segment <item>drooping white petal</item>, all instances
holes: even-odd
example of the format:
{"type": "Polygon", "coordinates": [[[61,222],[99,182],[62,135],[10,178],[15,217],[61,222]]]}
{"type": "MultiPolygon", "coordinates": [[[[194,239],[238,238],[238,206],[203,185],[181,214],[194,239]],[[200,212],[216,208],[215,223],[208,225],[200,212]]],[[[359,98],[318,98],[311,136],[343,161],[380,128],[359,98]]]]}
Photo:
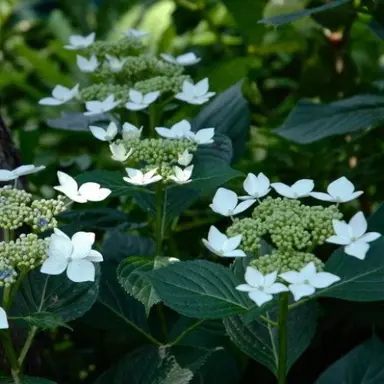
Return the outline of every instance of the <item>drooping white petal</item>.
{"type": "Polygon", "coordinates": [[[242,202],[238,204],[234,210],[233,210],[232,214],[235,215],[236,215],[246,210],[257,201],[254,199],[249,199],[247,200],[242,202]]]}
{"type": "Polygon", "coordinates": [[[241,284],[235,287],[235,288],[240,291],[244,292],[248,292],[252,291],[257,290],[256,288],[251,286],[247,284],[241,284]]]}
{"type": "Polygon", "coordinates": [[[241,234],[229,238],[227,239],[229,240],[225,241],[222,247],[224,253],[227,253],[234,250],[240,245],[242,237],[242,235],[241,234]]]}
{"type": "Polygon", "coordinates": [[[208,241],[213,247],[214,248],[218,250],[222,249],[223,245],[228,239],[228,237],[224,234],[219,231],[215,226],[211,225],[208,234],[208,241]]]}
{"type": "Polygon", "coordinates": [[[264,285],[264,277],[262,273],[255,268],[248,266],[246,269],[245,276],[245,280],[247,284],[256,288],[264,285]]]}
{"type": "Polygon", "coordinates": [[[68,265],[68,259],[63,258],[59,257],[48,257],[43,263],[40,269],[40,272],[45,274],[52,275],[58,275],[64,272],[68,265]]]}
{"type": "Polygon", "coordinates": [[[45,166],[36,166],[31,164],[29,165],[23,165],[18,167],[13,170],[13,173],[20,177],[21,176],[22,176],[35,173],[40,171],[46,168],[45,166]]]}
{"type": "Polygon", "coordinates": [[[333,235],[326,239],[326,242],[334,244],[343,245],[348,245],[350,242],[350,240],[342,237],[340,237],[336,235],[333,235]]]}
{"type": "Polygon", "coordinates": [[[222,255],[223,257],[223,253],[219,247],[219,249],[213,246],[210,242],[205,239],[202,239],[202,241],[204,245],[208,250],[217,255],[221,257],[222,255]]]}
{"type": "Polygon", "coordinates": [[[360,211],[355,214],[351,219],[349,223],[349,227],[350,226],[352,230],[352,234],[354,238],[358,238],[362,236],[367,230],[368,227],[367,222],[363,213],[363,212],[360,211]]]}
{"type": "Polygon", "coordinates": [[[214,128],[205,128],[196,132],[193,139],[199,144],[209,144],[214,142],[213,138],[214,136],[214,128]]]}
{"type": "Polygon", "coordinates": [[[268,293],[269,294],[277,294],[283,292],[289,291],[288,287],[285,285],[281,283],[275,283],[270,286],[268,286],[264,288],[264,292],[268,293]]]}
{"type": "Polygon", "coordinates": [[[337,276],[333,274],[326,272],[320,272],[310,278],[309,281],[310,284],[317,289],[325,288],[328,287],[341,279],[337,276]]]}
{"type": "Polygon", "coordinates": [[[155,130],[160,136],[170,139],[172,139],[176,138],[176,136],[174,132],[170,129],[163,127],[156,127],[155,130]]]}
{"type": "Polygon", "coordinates": [[[95,268],[94,264],[90,261],[86,259],[77,259],[72,261],[68,264],[67,271],[67,275],[70,280],[74,282],[78,282],[95,281],[95,268]]]}
{"type": "Polygon", "coordinates": [[[143,98],[144,98],[142,93],[133,89],[130,89],[129,92],[129,97],[132,102],[136,104],[142,104],[143,102],[143,98]]]}
{"type": "Polygon", "coordinates": [[[291,188],[287,185],[283,183],[279,182],[277,183],[272,183],[271,185],[279,195],[289,198],[293,198],[293,192],[291,188]]]}
{"type": "Polygon", "coordinates": [[[69,175],[61,171],[58,171],[57,174],[58,179],[61,186],[65,188],[65,190],[71,193],[77,193],[78,187],[76,180],[69,175]]]}
{"type": "Polygon", "coordinates": [[[369,244],[362,242],[353,242],[345,247],[344,252],[349,255],[357,258],[361,260],[364,260],[369,249],[369,244]]]}
{"type": "Polygon", "coordinates": [[[208,78],[204,78],[195,85],[195,92],[196,96],[202,96],[206,94],[208,92],[209,88],[209,82],[208,78]]]}
{"type": "Polygon", "coordinates": [[[98,139],[99,140],[103,141],[107,141],[107,134],[106,130],[100,127],[91,125],[89,128],[94,137],[98,139]]]}
{"type": "Polygon", "coordinates": [[[311,196],[316,199],[323,201],[327,201],[329,202],[334,201],[333,197],[330,195],[325,193],[319,192],[311,192],[310,195],[311,196]]]}
{"type": "Polygon", "coordinates": [[[224,252],[223,256],[226,257],[246,257],[246,256],[245,252],[239,249],[235,249],[230,251],[224,252]]]}
{"type": "Polygon", "coordinates": [[[39,100],[38,104],[42,105],[53,106],[61,105],[65,103],[65,101],[59,100],[52,97],[47,97],[39,100]]]}
{"type": "Polygon", "coordinates": [[[315,288],[307,284],[289,284],[289,289],[293,295],[294,296],[294,300],[297,301],[304,297],[309,296],[315,293],[315,288]]]}
{"type": "Polygon", "coordinates": [[[201,61],[201,58],[197,57],[193,52],[189,52],[178,56],[176,59],[178,64],[185,66],[188,66],[193,65],[201,61]]]}
{"type": "Polygon", "coordinates": [[[182,165],[183,166],[188,166],[191,162],[193,158],[193,154],[191,154],[187,151],[189,150],[187,148],[183,153],[179,155],[178,160],[178,164],[182,165]]]}
{"type": "Polygon", "coordinates": [[[133,102],[128,101],[125,105],[125,106],[128,110],[137,111],[142,110],[147,108],[147,105],[145,104],[137,104],[133,102]]]}
{"type": "Polygon", "coordinates": [[[1,170],[0,171],[0,181],[9,181],[17,179],[18,176],[11,171],[3,169],[1,170]]]}
{"type": "Polygon", "coordinates": [[[227,216],[231,215],[238,202],[238,198],[235,192],[224,188],[219,188],[215,194],[211,206],[210,204],[211,209],[220,214],[227,216]]]}
{"type": "Polygon", "coordinates": [[[158,91],[153,91],[155,92],[150,92],[144,95],[143,102],[148,105],[152,103],[157,100],[160,95],[160,92],[158,91]]]}
{"type": "Polygon", "coordinates": [[[299,272],[293,271],[290,271],[282,273],[279,276],[283,279],[289,283],[294,284],[299,284],[304,282],[304,278],[303,277],[299,272]]]}
{"type": "Polygon", "coordinates": [[[72,237],[71,241],[73,245],[73,251],[71,255],[72,260],[73,259],[82,259],[87,257],[90,252],[92,248],[92,246],[95,240],[95,234],[91,232],[85,232],[81,231],[76,233],[75,233],[72,237]]]}
{"type": "Polygon", "coordinates": [[[111,150],[112,156],[111,156],[113,160],[123,162],[127,160],[133,152],[133,148],[131,148],[128,152],[126,149],[124,144],[122,143],[117,144],[112,142],[109,146],[110,150],[111,150]]]}
{"type": "Polygon", "coordinates": [[[273,296],[272,295],[258,290],[255,290],[248,293],[249,298],[253,301],[259,306],[261,306],[267,302],[272,300],[273,298],[273,296]]]}
{"type": "Polygon", "coordinates": [[[86,260],[88,260],[92,262],[101,262],[103,261],[103,257],[101,253],[95,250],[91,249],[91,250],[86,258],[86,260]]]}
{"type": "Polygon", "coordinates": [[[100,184],[92,182],[87,182],[82,185],[79,189],[79,194],[87,199],[87,201],[92,201],[96,202],[101,201],[108,197],[111,193],[112,192],[110,189],[104,188],[100,188],[100,184]]]}
{"type": "Polygon", "coordinates": [[[8,329],[9,327],[9,325],[6,312],[5,311],[1,306],[0,308],[0,329],[8,329]]]}
{"type": "Polygon", "coordinates": [[[379,234],[381,233],[375,232],[370,232],[366,233],[362,236],[359,238],[357,242],[363,242],[368,243],[374,241],[383,235],[379,234]]]}

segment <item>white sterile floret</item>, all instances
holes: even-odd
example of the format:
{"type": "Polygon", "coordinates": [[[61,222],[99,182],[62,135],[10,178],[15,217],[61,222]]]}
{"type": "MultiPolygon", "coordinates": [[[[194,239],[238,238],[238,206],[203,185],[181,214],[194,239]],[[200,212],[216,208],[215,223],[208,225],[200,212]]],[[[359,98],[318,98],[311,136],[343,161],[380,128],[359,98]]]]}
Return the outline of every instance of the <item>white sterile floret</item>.
{"type": "Polygon", "coordinates": [[[255,268],[248,266],[246,269],[245,278],[246,284],[241,284],[235,287],[240,291],[247,292],[250,299],[255,302],[258,306],[262,306],[265,303],[273,299],[273,295],[283,292],[288,291],[288,288],[284,284],[280,283],[276,283],[277,276],[277,272],[273,272],[269,274],[264,275],[255,268]]]}
{"type": "Polygon", "coordinates": [[[345,245],[344,252],[349,255],[362,260],[365,259],[366,254],[369,249],[369,243],[381,237],[381,234],[377,232],[366,232],[368,227],[366,219],[362,212],[357,212],[351,219],[348,224],[345,221],[333,220],[333,227],[336,235],[330,236],[326,241],[330,243],[341,245],[345,245]]]}
{"type": "Polygon", "coordinates": [[[117,72],[121,71],[123,67],[127,60],[127,58],[120,59],[114,56],[113,56],[106,54],[106,59],[107,57],[109,69],[113,72],[117,72]]]}
{"type": "Polygon", "coordinates": [[[356,191],[354,186],[347,178],[343,176],[329,184],[327,188],[327,193],[317,192],[313,192],[309,195],[319,200],[332,202],[341,203],[347,202],[353,200],[363,194],[363,191],[356,191]]]}
{"type": "Polygon", "coordinates": [[[82,184],[79,188],[75,179],[63,172],[59,171],[58,170],[57,175],[60,185],[53,188],[67,196],[70,199],[75,202],[81,203],[85,203],[88,201],[96,202],[101,201],[108,197],[111,193],[111,190],[106,188],[101,188],[99,184],[93,182],[89,182],[82,184]]]}
{"type": "Polygon", "coordinates": [[[83,115],[90,115],[101,114],[109,111],[113,109],[118,105],[119,105],[121,101],[115,100],[114,95],[110,95],[102,101],[92,100],[94,101],[87,101],[85,104],[87,111],[83,113],[85,114],[83,115]]]}
{"type": "Polygon", "coordinates": [[[224,257],[245,257],[246,255],[243,250],[237,249],[240,244],[243,235],[237,235],[233,237],[228,238],[225,234],[221,233],[215,226],[211,226],[209,230],[208,236],[208,240],[202,239],[204,245],[213,253],[219,256],[224,257]]]}
{"type": "Polygon", "coordinates": [[[328,272],[317,272],[315,264],[311,262],[301,269],[300,272],[295,271],[291,271],[280,274],[279,276],[287,282],[290,283],[288,287],[294,297],[294,300],[297,301],[304,297],[309,296],[315,293],[316,289],[320,289],[328,287],[341,279],[337,276],[328,272]]]}
{"type": "Polygon", "coordinates": [[[131,184],[143,186],[151,184],[156,182],[162,179],[162,175],[156,175],[157,169],[157,168],[149,171],[145,174],[141,171],[137,169],[130,168],[126,168],[126,171],[128,175],[128,177],[124,177],[123,179],[127,182],[131,184]]]}
{"type": "Polygon", "coordinates": [[[43,263],[40,270],[42,273],[50,275],[58,275],[62,273],[66,270],[68,279],[75,282],[95,281],[95,267],[93,263],[103,262],[103,256],[97,251],[92,249],[95,239],[95,234],[91,232],[77,232],[70,238],[63,232],[56,228],[50,238],[48,253],[48,257],[43,263]]]}
{"type": "Polygon", "coordinates": [[[80,55],[77,55],[76,58],[77,64],[79,68],[82,72],[88,73],[92,73],[93,72],[97,69],[99,65],[99,61],[95,55],[92,55],[89,59],[80,55]]]}
{"type": "Polygon", "coordinates": [[[156,127],[155,129],[158,134],[162,137],[169,139],[190,139],[192,135],[194,135],[191,131],[191,124],[185,119],[175,124],[170,128],[160,127],[156,127]]]}
{"type": "Polygon", "coordinates": [[[177,166],[174,167],[174,175],[170,175],[169,178],[178,184],[185,184],[191,182],[191,177],[193,170],[194,165],[187,166],[184,170],[177,166]]]}
{"type": "Polygon", "coordinates": [[[131,148],[128,152],[124,144],[120,143],[119,144],[113,143],[112,142],[109,146],[110,150],[111,150],[112,156],[111,156],[113,160],[123,162],[127,160],[131,155],[133,152],[133,148],[131,148]]]}
{"type": "Polygon", "coordinates": [[[189,52],[175,57],[167,53],[163,53],[160,55],[162,59],[168,62],[173,64],[177,64],[183,66],[190,66],[196,64],[201,61],[201,57],[200,59],[196,54],[192,52],[189,52]]]}
{"type": "Polygon", "coordinates": [[[178,164],[182,166],[187,166],[192,162],[193,158],[193,154],[191,154],[187,151],[189,150],[187,148],[183,153],[179,155],[178,160],[178,164]]]}
{"type": "Polygon", "coordinates": [[[255,174],[249,173],[244,181],[243,186],[244,190],[248,193],[248,195],[239,197],[240,200],[257,199],[263,197],[269,193],[271,189],[270,186],[270,180],[263,173],[259,173],[257,177],[255,174]]]}
{"type": "Polygon", "coordinates": [[[272,183],[271,185],[279,195],[292,199],[296,199],[304,197],[309,196],[314,187],[314,183],[313,180],[307,179],[303,179],[296,182],[291,186],[279,182],[277,183],[272,183]]]}
{"type": "Polygon", "coordinates": [[[6,312],[5,311],[1,306],[0,308],[0,329],[8,329],[9,327],[9,325],[6,312]]]}
{"type": "Polygon", "coordinates": [[[134,125],[127,122],[123,124],[122,129],[122,135],[124,140],[128,140],[138,138],[140,138],[143,128],[143,126],[142,126],[139,128],[134,125]]]}
{"type": "Polygon", "coordinates": [[[95,33],[93,32],[86,36],[76,35],[74,35],[70,36],[69,41],[69,45],[66,45],[63,47],[69,50],[74,50],[86,48],[93,44],[95,39],[95,33]]]}
{"type": "Polygon", "coordinates": [[[252,199],[244,201],[238,204],[238,197],[235,192],[224,188],[219,188],[216,193],[211,204],[210,203],[210,208],[215,212],[224,216],[233,216],[242,212],[249,208],[256,200],[252,199]]]}
{"type": "Polygon", "coordinates": [[[23,165],[18,167],[13,170],[0,169],[0,180],[1,182],[5,181],[9,181],[18,179],[19,177],[38,172],[46,168],[45,166],[36,166],[31,164],[29,165],[23,165]]]}
{"type": "Polygon", "coordinates": [[[203,128],[205,129],[201,129],[195,133],[193,132],[190,133],[189,138],[192,141],[196,142],[196,143],[201,145],[206,144],[210,144],[214,142],[213,138],[215,133],[214,128],[203,128]]]}
{"type": "Polygon", "coordinates": [[[89,128],[94,137],[95,137],[99,140],[104,141],[112,141],[116,136],[118,132],[118,128],[115,122],[110,122],[107,128],[107,129],[102,128],[97,126],[89,126],[89,128]]]}
{"type": "Polygon", "coordinates": [[[182,92],[175,95],[176,99],[184,101],[190,104],[200,105],[205,103],[212,97],[217,93],[213,92],[209,92],[209,85],[208,78],[206,78],[195,84],[188,82],[190,81],[184,80],[182,88],[182,92]]]}
{"type": "Polygon", "coordinates": [[[160,95],[160,92],[158,91],[151,92],[144,94],[140,92],[133,89],[132,88],[129,92],[129,100],[125,105],[126,108],[134,111],[146,109],[149,105],[156,101],[160,95]]]}
{"type": "Polygon", "coordinates": [[[77,84],[71,89],[61,85],[56,85],[52,91],[52,97],[42,98],[44,99],[39,100],[39,104],[42,105],[48,105],[52,106],[61,105],[79,96],[79,85],[77,84]]]}
{"type": "Polygon", "coordinates": [[[128,37],[141,38],[148,36],[150,33],[145,31],[141,31],[133,28],[129,28],[127,31],[123,32],[124,35],[128,37]]]}

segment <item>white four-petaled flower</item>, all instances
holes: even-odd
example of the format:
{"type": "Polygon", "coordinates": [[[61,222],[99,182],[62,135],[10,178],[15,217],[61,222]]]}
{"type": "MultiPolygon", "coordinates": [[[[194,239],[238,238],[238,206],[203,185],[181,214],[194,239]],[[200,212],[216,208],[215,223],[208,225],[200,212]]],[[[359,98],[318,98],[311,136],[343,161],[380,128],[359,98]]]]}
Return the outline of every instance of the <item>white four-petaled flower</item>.
{"type": "Polygon", "coordinates": [[[94,137],[95,137],[99,140],[104,141],[112,141],[116,136],[118,132],[118,128],[115,122],[110,122],[107,128],[107,129],[102,128],[97,126],[89,126],[89,128],[94,137]]]}
{"type": "Polygon", "coordinates": [[[5,329],[9,328],[9,326],[6,312],[5,311],[1,306],[0,308],[0,329],[5,329]]]}
{"type": "Polygon", "coordinates": [[[174,167],[174,174],[169,176],[169,179],[173,180],[175,183],[180,184],[185,184],[191,182],[191,177],[193,170],[194,165],[187,166],[184,170],[177,166],[174,167]]]}
{"type": "Polygon", "coordinates": [[[148,36],[150,33],[145,31],[141,31],[133,28],[129,28],[127,31],[123,32],[124,35],[128,37],[141,38],[148,36]]]}
{"type": "Polygon", "coordinates": [[[64,47],[69,50],[74,50],[86,48],[93,44],[95,39],[95,33],[93,32],[86,36],[76,35],[74,35],[70,36],[69,41],[69,45],[65,45],[64,47]]]}
{"type": "Polygon", "coordinates": [[[106,59],[107,57],[109,69],[113,72],[117,72],[121,71],[127,60],[127,58],[120,59],[114,56],[113,56],[106,54],[106,59]]]}
{"type": "Polygon", "coordinates": [[[164,137],[170,139],[181,139],[185,138],[190,139],[193,134],[191,131],[191,124],[185,119],[175,124],[170,128],[160,127],[156,127],[155,129],[158,134],[162,137],[164,137]]]}
{"type": "Polygon", "coordinates": [[[182,90],[183,91],[175,95],[176,99],[184,101],[190,104],[200,105],[205,103],[212,97],[217,93],[213,92],[209,92],[209,85],[208,78],[206,78],[195,84],[194,84],[186,80],[183,83],[182,90]]]}
{"type": "Polygon", "coordinates": [[[208,236],[208,240],[202,239],[203,243],[210,251],[219,256],[224,257],[245,257],[246,255],[243,250],[237,249],[240,244],[243,235],[237,235],[229,238],[224,234],[219,231],[215,226],[211,226],[209,230],[208,236]]]}
{"type": "Polygon", "coordinates": [[[178,160],[178,164],[184,166],[188,166],[191,162],[193,158],[193,154],[191,154],[187,151],[189,150],[187,148],[183,153],[179,155],[178,160]]]}
{"type": "Polygon", "coordinates": [[[132,88],[129,92],[129,100],[125,105],[126,108],[134,111],[146,109],[149,105],[156,101],[160,95],[160,92],[158,91],[151,92],[144,94],[140,92],[133,89],[132,88]]]}
{"type": "Polygon", "coordinates": [[[120,104],[120,101],[116,101],[114,97],[114,95],[110,95],[102,101],[92,100],[94,101],[87,101],[85,104],[87,111],[83,113],[85,114],[83,115],[90,115],[101,114],[109,111],[113,109],[118,105],[120,104]]]}
{"type": "Polygon", "coordinates": [[[244,201],[238,204],[238,197],[235,192],[224,188],[219,188],[216,193],[210,206],[213,211],[224,216],[233,216],[242,212],[249,208],[256,200],[252,199],[244,201]]]}
{"type": "Polygon", "coordinates": [[[377,232],[366,232],[368,226],[364,214],[361,212],[357,212],[347,224],[345,221],[333,220],[333,227],[336,234],[328,238],[326,241],[331,243],[345,246],[344,250],[346,254],[350,255],[362,260],[365,259],[366,254],[369,249],[369,243],[381,237],[381,234],[377,232]]]}
{"type": "Polygon", "coordinates": [[[268,194],[271,190],[270,185],[270,180],[263,173],[259,173],[257,177],[255,174],[249,173],[244,181],[243,186],[244,190],[249,194],[238,198],[242,200],[254,199],[258,199],[268,194]]]}
{"type": "Polygon", "coordinates": [[[98,68],[99,64],[97,57],[93,54],[89,59],[80,55],[77,55],[76,58],[77,64],[79,68],[82,72],[88,73],[92,73],[93,72],[98,68]]]}
{"type": "Polygon", "coordinates": [[[111,193],[111,190],[106,188],[101,188],[99,184],[93,182],[89,182],[82,184],[79,188],[75,179],[63,172],[59,171],[58,170],[57,174],[60,185],[53,188],[67,196],[70,199],[75,202],[81,203],[85,203],[89,201],[96,202],[101,201],[108,197],[111,193]]]}
{"type": "Polygon", "coordinates": [[[133,148],[132,148],[128,151],[123,143],[112,143],[109,145],[112,155],[112,159],[116,161],[124,162],[125,161],[130,157],[133,152],[133,148]]]}
{"type": "Polygon", "coordinates": [[[22,176],[35,173],[45,169],[45,166],[36,166],[31,164],[29,165],[23,165],[18,167],[13,170],[0,169],[0,181],[8,181],[15,180],[22,176]]]}
{"type": "Polygon", "coordinates": [[[52,96],[54,97],[49,97],[41,99],[39,102],[40,105],[51,105],[49,106],[61,105],[73,99],[74,98],[78,97],[79,93],[79,86],[77,83],[72,89],[59,85],[55,86],[53,90],[52,91],[52,96]]]}
{"type": "Polygon", "coordinates": [[[189,137],[190,140],[196,142],[196,143],[201,145],[206,144],[210,144],[214,142],[213,138],[215,133],[214,128],[203,128],[194,133],[195,132],[190,132],[189,137]]]}
{"type": "Polygon", "coordinates": [[[354,185],[344,176],[330,183],[327,188],[328,193],[316,192],[311,192],[310,195],[315,198],[324,201],[334,202],[338,203],[342,203],[347,202],[353,200],[363,194],[363,191],[355,191],[354,185]]]}
{"type": "Polygon", "coordinates": [[[288,291],[288,288],[284,284],[276,282],[277,276],[277,272],[273,272],[269,274],[264,275],[259,271],[255,268],[248,266],[246,269],[245,278],[246,284],[241,284],[235,287],[240,291],[247,292],[250,299],[255,302],[258,306],[262,306],[265,303],[273,299],[273,295],[283,292],[288,291]]]}
{"type": "Polygon", "coordinates": [[[328,272],[317,272],[315,264],[312,261],[299,271],[291,271],[279,274],[279,276],[287,282],[290,283],[288,287],[294,297],[294,300],[297,301],[304,297],[309,296],[315,293],[316,289],[320,289],[328,287],[341,279],[337,276],[328,272]]]}
{"type": "Polygon", "coordinates": [[[68,278],[74,282],[95,281],[95,267],[93,263],[103,261],[102,255],[97,251],[92,249],[95,239],[95,234],[91,232],[77,232],[70,238],[63,232],[56,228],[51,236],[48,251],[48,257],[43,263],[40,270],[43,274],[58,275],[62,273],[66,270],[68,278]]]}
{"type": "Polygon", "coordinates": [[[183,66],[190,66],[196,64],[201,61],[201,58],[197,57],[195,53],[191,52],[189,52],[175,57],[167,53],[164,53],[160,55],[162,59],[168,62],[173,64],[177,64],[183,66]]]}
{"type": "Polygon", "coordinates": [[[303,179],[296,182],[291,186],[279,182],[277,183],[272,183],[271,185],[275,190],[279,194],[282,196],[293,199],[297,199],[303,197],[309,196],[314,187],[314,183],[313,180],[307,179],[303,179]]]}
{"type": "Polygon", "coordinates": [[[122,129],[122,135],[124,140],[127,140],[140,138],[143,129],[143,125],[139,128],[138,128],[134,125],[127,122],[123,124],[122,129]]]}
{"type": "Polygon", "coordinates": [[[157,169],[150,170],[146,174],[141,171],[137,169],[130,168],[126,168],[126,171],[128,175],[128,177],[124,177],[123,179],[127,182],[131,184],[143,186],[153,183],[154,183],[162,179],[162,175],[156,175],[157,169]]]}

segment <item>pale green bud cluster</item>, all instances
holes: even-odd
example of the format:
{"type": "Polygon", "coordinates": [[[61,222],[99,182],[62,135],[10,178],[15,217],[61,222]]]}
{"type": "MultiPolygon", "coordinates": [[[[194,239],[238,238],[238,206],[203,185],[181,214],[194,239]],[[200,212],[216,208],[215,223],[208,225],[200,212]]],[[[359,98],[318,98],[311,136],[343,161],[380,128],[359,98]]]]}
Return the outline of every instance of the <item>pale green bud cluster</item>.
{"type": "Polygon", "coordinates": [[[144,52],[145,47],[143,43],[139,39],[132,37],[125,37],[115,42],[107,41],[97,41],[88,47],[83,50],[82,53],[87,56],[96,55],[100,59],[104,59],[107,54],[118,57],[135,56],[139,55],[144,52]]]}
{"type": "MultiPolygon", "coordinates": [[[[17,275],[18,275],[14,268],[5,261],[4,260],[0,260],[0,287],[9,286],[16,281],[17,275]]],[[[0,246],[1,248],[1,244],[0,242],[0,246]]]]}
{"type": "Polygon", "coordinates": [[[33,201],[31,205],[31,214],[26,222],[36,231],[44,231],[50,229],[56,228],[58,223],[55,217],[57,215],[65,210],[65,204],[63,196],[59,196],[57,200],[55,199],[42,199],[33,201]]]}
{"type": "Polygon", "coordinates": [[[126,85],[106,84],[95,84],[88,87],[84,88],[80,90],[80,96],[83,101],[99,100],[103,100],[110,95],[114,95],[115,99],[119,100],[123,103],[127,102],[129,98],[129,91],[130,87],[126,85]]]}
{"type": "Polygon", "coordinates": [[[186,75],[180,75],[178,76],[169,77],[163,76],[158,76],[145,80],[139,81],[135,83],[134,88],[135,89],[143,93],[146,93],[154,91],[158,91],[162,93],[177,93],[181,91],[184,80],[190,80],[190,77],[186,75]]]}

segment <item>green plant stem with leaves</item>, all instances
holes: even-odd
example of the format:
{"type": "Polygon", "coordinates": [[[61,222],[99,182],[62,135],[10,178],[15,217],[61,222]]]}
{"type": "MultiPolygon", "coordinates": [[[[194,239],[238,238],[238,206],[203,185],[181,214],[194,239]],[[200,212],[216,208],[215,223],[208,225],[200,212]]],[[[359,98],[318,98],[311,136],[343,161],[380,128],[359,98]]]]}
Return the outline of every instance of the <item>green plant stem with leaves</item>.
{"type": "Polygon", "coordinates": [[[286,384],[287,361],[287,357],[288,327],[288,314],[289,310],[288,305],[289,301],[289,295],[286,291],[280,294],[278,308],[279,306],[278,320],[278,337],[279,341],[278,360],[278,384],[286,384]]]}

